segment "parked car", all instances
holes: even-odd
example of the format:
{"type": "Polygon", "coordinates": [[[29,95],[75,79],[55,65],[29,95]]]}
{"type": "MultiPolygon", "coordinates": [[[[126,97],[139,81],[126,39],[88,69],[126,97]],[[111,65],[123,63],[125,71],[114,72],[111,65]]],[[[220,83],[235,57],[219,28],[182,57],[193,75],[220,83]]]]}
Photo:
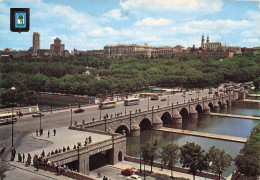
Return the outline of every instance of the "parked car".
{"type": "Polygon", "coordinates": [[[80,109],[74,110],[74,113],[79,113],[84,112],[84,109],[78,108],[80,109]]]}
{"type": "Polygon", "coordinates": [[[166,101],[166,98],[162,98],[161,101],[166,101]]]}
{"type": "Polygon", "coordinates": [[[142,178],[140,176],[136,175],[132,175],[129,177],[127,177],[127,180],[142,180],[142,178]]]}
{"type": "Polygon", "coordinates": [[[121,174],[126,176],[130,176],[134,174],[133,170],[129,168],[127,168],[123,170],[122,169],[121,174]]]}
{"type": "Polygon", "coordinates": [[[189,95],[193,95],[193,93],[191,92],[189,92],[189,95]]]}
{"type": "Polygon", "coordinates": [[[32,117],[38,117],[46,115],[43,113],[33,113],[32,117]]]}

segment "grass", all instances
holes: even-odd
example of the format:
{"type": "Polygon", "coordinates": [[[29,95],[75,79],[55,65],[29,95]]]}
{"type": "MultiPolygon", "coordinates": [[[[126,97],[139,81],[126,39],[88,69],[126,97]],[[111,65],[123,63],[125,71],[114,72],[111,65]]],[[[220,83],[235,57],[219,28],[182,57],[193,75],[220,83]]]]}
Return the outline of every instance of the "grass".
{"type": "Polygon", "coordinates": [[[248,97],[250,96],[246,97],[246,99],[256,100],[260,100],[260,97],[248,97]]]}
{"type": "Polygon", "coordinates": [[[251,90],[248,92],[251,94],[260,94],[260,90],[257,91],[251,90]]]}

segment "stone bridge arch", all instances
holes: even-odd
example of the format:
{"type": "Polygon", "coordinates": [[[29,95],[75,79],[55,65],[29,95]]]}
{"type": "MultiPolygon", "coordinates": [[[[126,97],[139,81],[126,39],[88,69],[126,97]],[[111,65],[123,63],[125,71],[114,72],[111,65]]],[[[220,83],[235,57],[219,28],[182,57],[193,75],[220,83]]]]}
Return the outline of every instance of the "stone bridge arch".
{"type": "Polygon", "coordinates": [[[127,137],[130,133],[130,128],[125,124],[121,124],[113,131],[116,133],[124,134],[123,133],[124,131],[127,137]]]}
{"type": "Polygon", "coordinates": [[[142,119],[142,120],[139,125],[141,131],[142,130],[151,130],[152,128],[152,123],[150,119],[149,118],[146,118],[142,119]]]}
{"type": "Polygon", "coordinates": [[[163,123],[164,124],[168,124],[172,123],[172,116],[170,112],[167,111],[165,112],[160,116],[159,116],[163,123]]]}
{"type": "Polygon", "coordinates": [[[202,114],[203,113],[203,109],[202,105],[198,104],[197,104],[195,108],[195,110],[199,113],[197,114],[202,114]]]}
{"type": "Polygon", "coordinates": [[[189,112],[187,108],[183,107],[180,111],[179,113],[182,117],[184,120],[184,118],[188,118],[189,112]]]}
{"type": "Polygon", "coordinates": [[[213,111],[214,109],[213,103],[211,101],[208,105],[210,109],[210,111],[213,111]]]}

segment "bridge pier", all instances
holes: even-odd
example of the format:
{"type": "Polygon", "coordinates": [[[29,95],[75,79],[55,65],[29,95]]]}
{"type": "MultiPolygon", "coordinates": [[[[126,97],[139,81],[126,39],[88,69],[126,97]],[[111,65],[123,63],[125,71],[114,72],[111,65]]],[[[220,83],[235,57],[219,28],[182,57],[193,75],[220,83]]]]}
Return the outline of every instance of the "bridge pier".
{"type": "Polygon", "coordinates": [[[193,119],[197,119],[198,117],[198,113],[194,107],[192,105],[190,108],[189,116],[188,114],[189,118],[193,119]]]}
{"type": "Polygon", "coordinates": [[[113,147],[109,152],[109,164],[112,165],[116,164],[120,161],[123,161],[126,154],[126,138],[123,139],[125,140],[121,140],[117,142],[115,142],[114,138],[112,135],[113,143],[113,147]]]}
{"type": "Polygon", "coordinates": [[[227,105],[226,101],[223,101],[222,106],[223,109],[227,109],[227,105]]]}
{"type": "Polygon", "coordinates": [[[140,127],[135,123],[131,126],[130,135],[131,136],[140,136],[140,127]]]}
{"type": "Polygon", "coordinates": [[[176,109],[173,109],[172,118],[173,122],[178,124],[182,123],[182,117],[176,109]]]}
{"type": "Polygon", "coordinates": [[[157,116],[156,115],[152,125],[152,129],[154,130],[159,129],[163,127],[163,123],[161,119],[157,116]]]}
{"type": "Polygon", "coordinates": [[[204,104],[203,109],[203,114],[208,115],[210,112],[210,107],[206,104],[204,104]]]}
{"type": "Polygon", "coordinates": [[[215,102],[214,106],[214,110],[215,112],[219,112],[220,108],[219,104],[216,102],[215,102]]]}
{"type": "Polygon", "coordinates": [[[80,159],[79,164],[79,172],[83,174],[89,175],[89,154],[87,153],[83,154],[81,154],[79,155],[80,159]]]}

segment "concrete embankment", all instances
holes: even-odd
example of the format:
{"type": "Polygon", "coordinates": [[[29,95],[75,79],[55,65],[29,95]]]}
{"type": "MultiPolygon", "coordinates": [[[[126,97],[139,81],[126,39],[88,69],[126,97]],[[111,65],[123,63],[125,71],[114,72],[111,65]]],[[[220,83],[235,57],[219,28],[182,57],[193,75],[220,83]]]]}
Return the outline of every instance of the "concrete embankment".
{"type": "Polygon", "coordinates": [[[175,133],[189,135],[203,137],[207,138],[216,139],[228,141],[238,142],[241,143],[245,143],[247,140],[247,138],[239,137],[224,135],[209,133],[194,131],[186,130],[171,128],[166,128],[164,127],[156,130],[161,131],[175,133]]]}
{"type": "Polygon", "coordinates": [[[260,107],[260,101],[258,100],[253,100],[246,99],[242,100],[236,100],[232,102],[232,105],[240,107],[255,108],[260,107]]]}
{"type": "Polygon", "coordinates": [[[249,119],[256,120],[260,120],[260,117],[246,116],[238,115],[228,114],[214,113],[212,113],[208,114],[214,116],[229,117],[234,118],[249,119]]]}

